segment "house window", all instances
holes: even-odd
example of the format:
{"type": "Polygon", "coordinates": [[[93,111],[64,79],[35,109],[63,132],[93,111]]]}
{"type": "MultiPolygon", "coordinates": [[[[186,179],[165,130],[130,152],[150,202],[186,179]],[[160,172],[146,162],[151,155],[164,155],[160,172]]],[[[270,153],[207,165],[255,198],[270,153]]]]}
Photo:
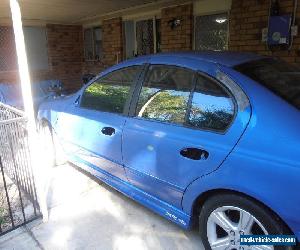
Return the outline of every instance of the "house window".
{"type": "Polygon", "coordinates": [[[157,53],[161,51],[161,19],[152,18],[150,19],[132,21],[134,20],[125,21],[123,24],[125,37],[124,42],[124,57],[127,59],[137,56],[145,55],[150,54],[157,53]]]}
{"type": "Polygon", "coordinates": [[[150,19],[146,20],[136,21],[136,43],[137,47],[136,49],[137,55],[142,55],[153,54],[154,52],[154,34],[153,19],[150,19]]]}
{"type": "Polygon", "coordinates": [[[218,14],[202,16],[195,16],[195,50],[202,50],[200,51],[211,50],[218,51],[227,50],[228,46],[228,13],[221,13],[223,14],[218,14]]]}
{"type": "Polygon", "coordinates": [[[102,31],[101,27],[96,27],[94,28],[89,28],[84,30],[84,50],[85,60],[88,61],[92,61],[99,60],[101,59],[103,54],[102,43],[102,31]]]}

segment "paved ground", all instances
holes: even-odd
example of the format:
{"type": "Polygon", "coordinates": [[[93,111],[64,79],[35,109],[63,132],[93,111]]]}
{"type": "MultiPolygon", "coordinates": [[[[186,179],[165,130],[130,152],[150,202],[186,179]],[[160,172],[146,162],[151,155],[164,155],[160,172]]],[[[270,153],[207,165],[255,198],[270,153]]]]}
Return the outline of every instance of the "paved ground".
{"type": "Polygon", "coordinates": [[[55,167],[51,173],[50,189],[48,197],[49,215],[49,222],[44,224],[41,220],[35,221],[26,227],[21,228],[0,238],[0,249],[12,249],[16,250],[23,249],[119,249],[173,249],[204,249],[200,240],[196,232],[191,232],[185,231],[172,223],[162,218],[145,208],[102,183],[93,180],[72,167],[68,165],[55,167]]]}

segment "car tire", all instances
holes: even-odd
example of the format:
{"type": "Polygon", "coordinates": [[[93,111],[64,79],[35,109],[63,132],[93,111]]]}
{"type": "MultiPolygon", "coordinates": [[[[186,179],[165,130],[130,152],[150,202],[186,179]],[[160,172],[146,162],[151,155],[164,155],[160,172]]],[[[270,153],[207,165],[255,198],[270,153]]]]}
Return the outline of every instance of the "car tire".
{"type": "MultiPolygon", "coordinates": [[[[235,194],[224,194],[226,193],[210,197],[203,205],[199,217],[199,230],[205,249],[206,250],[246,249],[253,249],[246,246],[240,246],[239,239],[241,234],[265,234],[274,235],[291,234],[287,228],[275,214],[257,202],[244,196],[235,194]],[[233,231],[231,225],[235,225],[234,230],[233,231]]],[[[294,249],[290,246],[273,246],[269,249],[280,250],[289,250],[294,249]]]]}

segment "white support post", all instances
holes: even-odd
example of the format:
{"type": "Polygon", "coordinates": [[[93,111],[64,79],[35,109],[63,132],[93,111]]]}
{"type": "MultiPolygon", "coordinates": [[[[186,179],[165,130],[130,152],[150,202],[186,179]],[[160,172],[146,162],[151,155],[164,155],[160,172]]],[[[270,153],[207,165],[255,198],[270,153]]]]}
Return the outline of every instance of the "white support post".
{"type": "Polygon", "coordinates": [[[20,79],[25,112],[28,120],[28,134],[31,156],[37,191],[38,198],[41,211],[44,221],[48,221],[48,215],[46,199],[45,186],[43,182],[44,178],[41,178],[40,173],[42,172],[41,168],[43,164],[39,164],[38,155],[39,155],[38,146],[38,138],[35,119],[34,108],[31,88],[31,84],[27,57],[24,37],[22,23],[22,19],[20,7],[18,0],[10,0],[10,8],[12,16],[13,26],[15,38],[15,42],[18,62],[19,75],[20,79]]]}

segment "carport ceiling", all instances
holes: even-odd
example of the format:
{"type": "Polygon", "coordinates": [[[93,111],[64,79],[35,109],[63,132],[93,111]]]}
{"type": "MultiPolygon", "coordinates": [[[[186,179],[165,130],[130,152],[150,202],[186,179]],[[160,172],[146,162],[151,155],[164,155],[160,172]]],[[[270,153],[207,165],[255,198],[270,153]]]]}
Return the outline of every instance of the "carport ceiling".
{"type": "MultiPolygon", "coordinates": [[[[134,7],[140,5],[158,2],[158,0],[20,0],[22,12],[23,19],[26,20],[42,21],[60,23],[75,23],[82,19],[89,17],[103,15],[112,12],[128,8],[134,7]]],[[[0,0],[0,20],[10,19],[9,0],[0,0]]]]}

